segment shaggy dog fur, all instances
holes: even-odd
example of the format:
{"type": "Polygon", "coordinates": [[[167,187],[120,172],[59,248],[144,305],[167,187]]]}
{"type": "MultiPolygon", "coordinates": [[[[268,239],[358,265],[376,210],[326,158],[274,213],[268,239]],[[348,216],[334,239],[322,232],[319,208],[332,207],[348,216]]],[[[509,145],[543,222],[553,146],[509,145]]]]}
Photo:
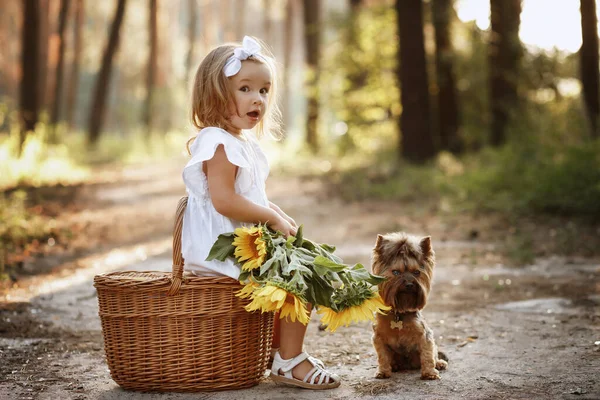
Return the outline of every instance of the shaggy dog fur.
{"type": "Polygon", "coordinates": [[[376,377],[382,379],[389,378],[392,372],[407,369],[421,369],[421,379],[440,379],[439,371],[447,368],[447,359],[443,353],[438,353],[433,334],[420,312],[426,305],[431,286],[435,261],[435,254],[432,248],[430,237],[418,238],[401,232],[378,236],[373,252],[372,273],[388,278],[379,285],[379,292],[385,303],[393,309],[384,315],[378,314],[374,326],[373,344],[378,356],[378,369],[376,377]]]}

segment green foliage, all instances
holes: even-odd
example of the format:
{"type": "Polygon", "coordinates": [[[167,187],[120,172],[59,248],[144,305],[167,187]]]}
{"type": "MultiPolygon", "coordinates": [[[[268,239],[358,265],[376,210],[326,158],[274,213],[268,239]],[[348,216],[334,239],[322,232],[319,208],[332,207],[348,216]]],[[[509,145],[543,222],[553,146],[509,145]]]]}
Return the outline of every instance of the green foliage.
{"type": "Polygon", "coordinates": [[[37,246],[40,242],[44,242],[51,238],[54,231],[54,226],[47,218],[29,210],[26,204],[27,196],[24,191],[19,190],[7,195],[0,192],[0,281],[8,278],[9,268],[22,261],[24,256],[27,256],[31,247],[37,246]]]}
{"type": "Polygon", "coordinates": [[[161,136],[151,135],[138,131],[126,137],[114,134],[107,133],[102,136],[96,148],[89,149],[84,131],[67,133],[59,129],[52,144],[48,138],[50,126],[44,123],[39,123],[35,131],[27,136],[21,153],[19,156],[19,134],[17,129],[12,129],[9,134],[0,137],[0,189],[22,186],[35,186],[77,183],[92,179],[92,168],[100,164],[127,164],[167,159],[183,151],[187,138],[183,132],[171,131],[161,136]]]}
{"type": "Polygon", "coordinates": [[[15,128],[5,137],[0,136],[0,189],[22,185],[29,186],[38,186],[46,184],[69,183],[81,181],[87,177],[87,171],[85,167],[74,161],[70,155],[71,149],[65,143],[52,145],[48,143],[48,125],[39,122],[35,132],[28,134],[19,155],[19,132],[15,128]]]}
{"type": "Polygon", "coordinates": [[[388,147],[397,140],[397,127],[396,120],[400,114],[399,94],[395,76],[398,42],[395,25],[395,13],[392,7],[384,6],[363,7],[355,21],[345,17],[338,17],[333,24],[343,33],[341,37],[329,44],[324,53],[322,83],[327,89],[329,105],[335,112],[336,120],[344,122],[347,126],[347,133],[338,132],[339,138],[337,143],[340,154],[344,154],[354,148],[359,148],[364,152],[372,153],[388,147]]]}

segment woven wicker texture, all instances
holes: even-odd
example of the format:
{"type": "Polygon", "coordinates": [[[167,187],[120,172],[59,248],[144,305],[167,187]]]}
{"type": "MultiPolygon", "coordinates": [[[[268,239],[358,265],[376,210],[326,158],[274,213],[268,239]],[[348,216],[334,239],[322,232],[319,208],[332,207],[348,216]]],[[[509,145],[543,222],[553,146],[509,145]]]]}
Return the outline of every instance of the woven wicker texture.
{"type": "Polygon", "coordinates": [[[247,313],[243,307],[249,302],[234,296],[241,286],[236,280],[226,277],[200,277],[183,275],[184,261],[181,256],[181,234],[183,215],[187,202],[187,196],[180,200],[176,215],[173,239],[173,272],[141,272],[127,271],[97,275],[94,280],[99,302],[99,309],[107,361],[113,379],[123,388],[142,391],[208,391],[246,388],[256,385],[264,374],[270,353],[273,331],[273,313],[247,313]]]}

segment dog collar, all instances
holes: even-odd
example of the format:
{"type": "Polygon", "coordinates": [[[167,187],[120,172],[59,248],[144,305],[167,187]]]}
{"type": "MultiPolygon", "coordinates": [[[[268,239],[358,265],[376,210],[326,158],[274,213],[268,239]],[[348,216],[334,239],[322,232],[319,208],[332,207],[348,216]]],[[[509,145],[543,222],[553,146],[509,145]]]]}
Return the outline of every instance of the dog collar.
{"type": "Polygon", "coordinates": [[[391,329],[402,329],[403,325],[403,320],[405,313],[396,312],[395,311],[393,320],[391,321],[390,322],[391,329]]]}

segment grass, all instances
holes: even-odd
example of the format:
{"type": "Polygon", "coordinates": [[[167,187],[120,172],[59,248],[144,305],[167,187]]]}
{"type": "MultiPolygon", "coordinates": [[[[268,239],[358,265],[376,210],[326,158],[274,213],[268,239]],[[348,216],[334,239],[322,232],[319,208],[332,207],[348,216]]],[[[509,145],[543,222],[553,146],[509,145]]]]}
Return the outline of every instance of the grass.
{"type": "Polygon", "coordinates": [[[115,165],[122,165],[166,159],[184,150],[187,137],[184,133],[177,131],[169,132],[161,136],[156,135],[149,137],[140,132],[134,133],[127,137],[108,133],[103,136],[95,148],[88,148],[85,135],[81,132],[74,132],[67,134],[61,134],[53,145],[48,140],[49,132],[46,124],[38,124],[36,131],[29,134],[23,146],[22,152],[18,156],[18,132],[14,130],[0,139],[0,191],[17,187],[35,187],[59,184],[71,184],[89,181],[94,167],[110,164],[115,165]]]}
{"type": "MultiPolygon", "coordinates": [[[[75,191],[68,189],[94,180],[94,170],[112,166],[117,166],[145,162],[154,162],[170,158],[184,150],[187,136],[181,132],[173,131],[161,136],[148,137],[140,133],[133,134],[127,139],[114,134],[105,134],[94,149],[88,149],[85,135],[80,132],[65,134],[60,132],[54,143],[50,143],[48,127],[42,123],[38,125],[36,131],[29,134],[19,156],[17,151],[19,141],[18,132],[13,130],[0,138],[0,281],[9,279],[28,259],[37,254],[43,254],[47,247],[67,243],[72,232],[65,228],[56,229],[53,212],[46,209],[46,202],[54,200],[51,196],[68,196],[75,191]]],[[[58,203],[64,203],[65,199],[61,199],[58,203]]]]}

